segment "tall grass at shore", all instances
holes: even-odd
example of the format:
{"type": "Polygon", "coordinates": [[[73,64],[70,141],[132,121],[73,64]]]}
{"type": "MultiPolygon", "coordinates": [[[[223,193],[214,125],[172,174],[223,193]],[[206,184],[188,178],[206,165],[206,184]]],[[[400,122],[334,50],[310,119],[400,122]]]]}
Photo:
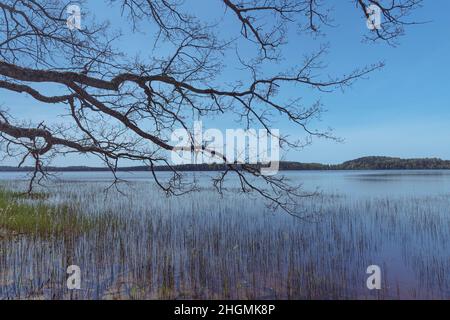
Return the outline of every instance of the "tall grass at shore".
{"type": "Polygon", "coordinates": [[[0,227],[3,237],[8,236],[22,235],[47,237],[48,236],[58,236],[62,234],[79,233],[87,231],[102,222],[87,216],[83,216],[74,205],[70,206],[65,204],[54,205],[47,202],[49,195],[45,193],[30,193],[30,194],[7,190],[0,188],[0,227]]]}
{"type": "MultiPolygon", "coordinates": [[[[301,210],[321,213],[321,220],[312,223],[294,218],[284,213],[268,211],[263,204],[232,191],[221,197],[213,192],[206,190],[180,197],[168,198],[148,182],[136,182],[123,189],[126,197],[114,191],[104,193],[105,184],[100,182],[61,182],[48,191],[48,198],[35,200],[17,200],[18,206],[27,206],[22,215],[37,214],[39,206],[58,208],[59,218],[46,220],[53,227],[47,232],[38,232],[40,222],[31,222],[22,234],[0,240],[0,299],[36,298],[67,299],[323,299],[450,298],[450,256],[450,220],[448,212],[450,201],[447,197],[421,197],[354,199],[335,194],[322,195],[305,199],[301,210]],[[366,267],[373,264],[379,265],[383,271],[382,290],[369,291],[366,286],[366,267]],[[82,290],[69,291],[66,287],[66,267],[72,264],[79,265],[82,271],[82,290]],[[61,232],[60,224],[80,226],[79,232],[61,232]],[[82,224],[89,220],[87,227],[82,224]]],[[[17,184],[6,183],[4,188],[17,189],[17,184]]]]}

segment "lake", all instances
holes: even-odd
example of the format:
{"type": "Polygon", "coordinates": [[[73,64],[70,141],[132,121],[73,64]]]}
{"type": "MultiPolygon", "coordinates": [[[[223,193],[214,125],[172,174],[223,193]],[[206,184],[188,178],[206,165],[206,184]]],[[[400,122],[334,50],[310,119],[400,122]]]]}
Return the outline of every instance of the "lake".
{"type": "MultiPolygon", "coordinates": [[[[41,202],[54,207],[56,212],[69,209],[74,218],[71,223],[87,227],[72,232],[55,228],[45,232],[11,234],[6,231],[0,241],[0,299],[33,298],[92,299],[405,299],[427,298],[450,299],[450,171],[424,170],[381,171],[295,171],[283,172],[291,181],[302,184],[305,191],[318,191],[317,196],[305,198],[299,205],[299,211],[317,218],[307,221],[293,217],[282,211],[270,211],[260,199],[239,193],[233,180],[228,183],[229,191],[220,196],[209,187],[209,177],[218,174],[213,172],[184,173],[190,178],[196,177],[202,187],[199,192],[176,197],[167,197],[154,184],[146,172],[119,173],[119,177],[130,182],[120,186],[120,192],[114,189],[106,190],[112,180],[109,172],[76,172],[58,173],[57,178],[41,191],[48,195],[42,200],[18,199],[35,207],[41,202]],[[72,264],[79,266],[82,272],[81,290],[68,290],[66,286],[66,267],[72,264]],[[368,277],[367,266],[378,265],[381,271],[381,289],[369,290],[366,283],[368,277]]],[[[26,173],[0,173],[1,186],[9,190],[24,190],[26,173]]],[[[163,179],[168,173],[160,172],[163,179]]]]}
{"type": "MultiPolygon", "coordinates": [[[[312,171],[283,171],[280,173],[288,177],[294,181],[301,181],[305,186],[305,190],[314,190],[317,188],[326,192],[331,193],[336,192],[341,194],[352,195],[378,196],[389,195],[410,195],[414,194],[427,195],[450,194],[450,170],[353,170],[331,171],[312,171]]],[[[56,179],[75,181],[111,181],[112,177],[111,173],[107,172],[60,172],[54,173],[56,179]]],[[[152,179],[149,173],[143,172],[119,172],[117,177],[130,181],[143,181],[152,179]]],[[[19,172],[0,172],[0,180],[23,180],[27,179],[27,173],[19,172]]],[[[213,172],[184,172],[183,174],[190,176],[194,175],[207,182],[209,177],[213,177],[217,174],[213,172]]],[[[167,176],[167,172],[159,172],[158,175],[162,177],[167,176]]]]}

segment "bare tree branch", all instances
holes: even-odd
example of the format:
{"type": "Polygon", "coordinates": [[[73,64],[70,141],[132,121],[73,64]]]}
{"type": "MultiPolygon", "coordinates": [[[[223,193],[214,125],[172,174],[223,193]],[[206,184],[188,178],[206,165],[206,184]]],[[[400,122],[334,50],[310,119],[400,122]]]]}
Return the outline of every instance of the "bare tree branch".
{"type": "MultiPolygon", "coordinates": [[[[247,128],[253,124],[266,129],[272,135],[272,124],[276,114],[303,130],[308,144],[313,136],[335,139],[330,133],[311,129],[311,121],[320,116],[322,109],[320,100],[308,106],[303,104],[301,95],[287,101],[282,94],[284,87],[311,88],[319,92],[328,92],[351,85],[355,81],[382,67],[382,62],[362,67],[340,76],[329,76],[322,63],[328,48],[324,46],[287,70],[281,70],[272,74],[265,67],[283,56],[283,46],[286,42],[289,28],[299,25],[314,33],[331,21],[329,8],[318,0],[251,0],[247,1],[219,0],[210,3],[223,10],[224,17],[236,25],[241,32],[227,40],[220,31],[220,23],[207,22],[189,13],[189,3],[177,0],[107,0],[111,6],[118,6],[134,31],[150,31],[155,45],[164,44],[169,52],[160,55],[150,50],[152,57],[131,59],[128,53],[118,49],[122,36],[106,23],[97,23],[84,14],[81,30],[71,30],[66,26],[67,6],[58,0],[0,0],[0,91],[27,95],[37,102],[53,105],[70,118],[70,122],[55,125],[23,119],[15,120],[6,111],[0,111],[0,142],[6,156],[17,158],[20,166],[30,158],[35,164],[30,186],[46,177],[45,165],[56,157],[72,153],[96,155],[113,173],[116,182],[119,161],[126,160],[136,161],[147,165],[157,185],[168,194],[180,194],[198,189],[196,185],[183,183],[182,176],[170,162],[170,152],[182,150],[206,155],[226,164],[226,170],[213,180],[213,186],[221,193],[225,176],[235,174],[243,192],[256,194],[292,214],[297,210],[296,200],[306,195],[297,187],[291,186],[283,176],[262,176],[260,166],[243,163],[231,163],[225,154],[221,154],[204,145],[196,145],[192,124],[196,117],[210,118],[224,114],[235,114],[247,128]],[[224,70],[222,58],[234,50],[242,71],[232,83],[226,83],[219,78],[224,70]],[[180,148],[171,143],[171,135],[176,128],[184,128],[190,135],[190,144],[180,148]],[[240,56],[237,41],[255,43],[255,55],[245,60],[240,56]],[[155,171],[159,164],[171,169],[172,175],[168,181],[161,181],[155,171]],[[149,25],[156,28],[145,30],[149,25]]],[[[356,0],[355,5],[366,14],[370,4],[379,6],[385,19],[383,29],[374,31],[376,38],[390,42],[403,33],[403,26],[408,25],[404,18],[421,4],[419,0],[377,1],[356,0]]],[[[280,146],[290,148],[301,148],[304,144],[280,135],[280,146]]]]}

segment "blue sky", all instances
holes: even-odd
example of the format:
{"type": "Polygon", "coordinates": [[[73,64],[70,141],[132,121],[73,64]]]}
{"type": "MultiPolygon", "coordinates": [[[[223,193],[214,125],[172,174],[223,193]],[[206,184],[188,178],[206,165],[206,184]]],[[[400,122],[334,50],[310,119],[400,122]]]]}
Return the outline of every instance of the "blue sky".
{"type": "MultiPolygon", "coordinates": [[[[345,140],[341,143],[316,139],[312,145],[300,151],[292,151],[285,155],[285,159],[306,162],[336,163],[363,156],[378,155],[405,157],[438,157],[450,160],[450,64],[449,60],[450,54],[450,0],[425,0],[424,5],[412,18],[430,23],[408,27],[405,37],[400,37],[398,47],[391,47],[384,43],[362,43],[362,37],[366,31],[365,22],[350,0],[334,0],[334,28],[325,28],[326,37],[315,39],[304,36],[295,36],[283,49],[286,60],[278,66],[283,68],[300,59],[300,53],[309,53],[323,43],[330,43],[330,52],[324,61],[328,64],[327,73],[340,75],[355,68],[380,61],[387,63],[384,68],[359,81],[344,91],[320,94],[321,100],[327,110],[317,127],[333,127],[335,135],[345,140]]],[[[25,96],[0,91],[2,104],[8,107],[17,116],[35,121],[61,121],[57,107],[36,104],[34,100],[25,96]]],[[[110,11],[99,1],[89,1],[89,7],[84,9],[95,13],[98,19],[110,19],[114,25],[119,26],[124,23],[116,12],[110,11]]],[[[152,36],[151,32],[147,34],[132,35],[129,29],[125,29],[126,45],[133,51],[145,52],[146,42],[142,40],[152,36]]],[[[55,161],[56,165],[94,164],[93,160],[73,156],[55,161]]],[[[301,130],[279,119],[275,119],[281,132],[295,137],[301,134],[301,130]]],[[[201,15],[210,15],[213,8],[198,0],[189,0],[193,10],[201,15]]],[[[233,119],[225,117],[207,124],[223,129],[240,127],[233,119]]],[[[305,101],[312,101],[319,96],[311,90],[304,90],[305,101]]],[[[223,80],[234,80],[235,72],[224,72],[223,80]]],[[[215,12],[219,18],[224,12],[215,12]]],[[[229,32],[224,28],[224,37],[229,32]]]]}
{"type": "Polygon", "coordinates": [[[445,11],[450,10],[450,1],[426,1],[425,5],[417,15],[419,20],[432,20],[427,24],[414,26],[408,29],[406,36],[400,39],[399,47],[394,48],[384,45],[359,44],[353,35],[351,19],[342,21],[344,30],[341,35],[337,34],[331,39],[334,55],[333,62],[342,61],[343,65],[364,61],[372,61],[378,58],[386,61],[386,67],[370,76],[368,80],[359,82],[343,94],[333,94],[325,97],[324,101],[329,111],[322,119],[334,128],[337,135],[346,139],[343,144],[324,142],[317,143],[299,155],[301,159],[337,162],[352,158],[369,155],[386,155],[402,157],[438,157],[450,159],[449,139],[450,135],[450,83],[448,76],[450,69],[450,38],[448,34],[450,30],[450,21],[445,11]]]}

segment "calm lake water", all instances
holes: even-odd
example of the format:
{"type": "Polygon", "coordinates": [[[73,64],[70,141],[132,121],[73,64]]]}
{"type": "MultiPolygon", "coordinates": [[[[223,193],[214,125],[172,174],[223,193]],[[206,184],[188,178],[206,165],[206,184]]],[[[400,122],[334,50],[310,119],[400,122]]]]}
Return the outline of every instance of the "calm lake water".
{"type": "MultiPolygon", "coordinates": [[[[250,199],[234,190],[220,196],[208,188],[209,177],[218,174],[213,172],[184,173],[191,178],[195,176],[205,188],[198,192],[179,197],[166,197],[154,185],[147,172],[119,173],[119,177],[130,181],[123,189],[125,195],[111,191],[106,195],[104,189],[112,180],[108,172],[83,172],[57,173],[58,178],[49,185],[49,203],[70,205],[83,217],[108,217],[108,223],[98,223],[95,229],[78,234],[42,238],[28,235],[0,240],[0,298],[14,298],[131,299],[229,298],[292,299],[342,299],[353,298],[368,299],[427,298],[450,299],[450,170],[408,171],[296,171],[282,172],[294,182],[302,182],[304,191],[321,191],[318,196],[305,199],[298,207],[307,214],[316,212],[321,218],[314,222],[304,222],[281,211],[271,212],[256,198],[250,199]],[[65,287],[65,266],[69,263],[78,264],[84,272],[83,291],[69,292],[65,287]],[[368,265],[378,265],[382,271],[382,290],[369,290],[366,285],[368,265]]],[[[0,173],[1,184],[10,189],[21,189],[26,177],[25,173],[0,173]]],[[[158,173],[163,179],[168,173],[158,173]]]]}
{"type": "MultiPolygon", "coordinates": [[[[440,195],[450,195],[450,170],[364,170],[358,171],[352,170],[346,171],[286,171],[280,172],[295,183],[302,182],[305,191],[319,190],[328,193],[335,193],[350,196],[375,197],[390,196],[409,196],[416,195],[420,196],[429,195],[433,196],[440,195]]],[[[66,181],[111,181],[112,175],[108,172],[66,172],[62,173],[55,173],[55,179],[60,179],[66,181]]],[[[143,172],[119,172],[117,177],[129,181],[143,181],[152,179],[149,173],[143,172]]],[[[0,172],[0,180],[22,180],[27,179],[27,173],[9,172],[0,172]]],[[[183,174],[189,176],[196,176],[201,182],[208,183],[210,178],[217,175],[213,172],[198,172],[194,173],[184,172],[183,174]]],[[[164,178],[169,175],[161,171],[158,175],[164,178]]]]}

